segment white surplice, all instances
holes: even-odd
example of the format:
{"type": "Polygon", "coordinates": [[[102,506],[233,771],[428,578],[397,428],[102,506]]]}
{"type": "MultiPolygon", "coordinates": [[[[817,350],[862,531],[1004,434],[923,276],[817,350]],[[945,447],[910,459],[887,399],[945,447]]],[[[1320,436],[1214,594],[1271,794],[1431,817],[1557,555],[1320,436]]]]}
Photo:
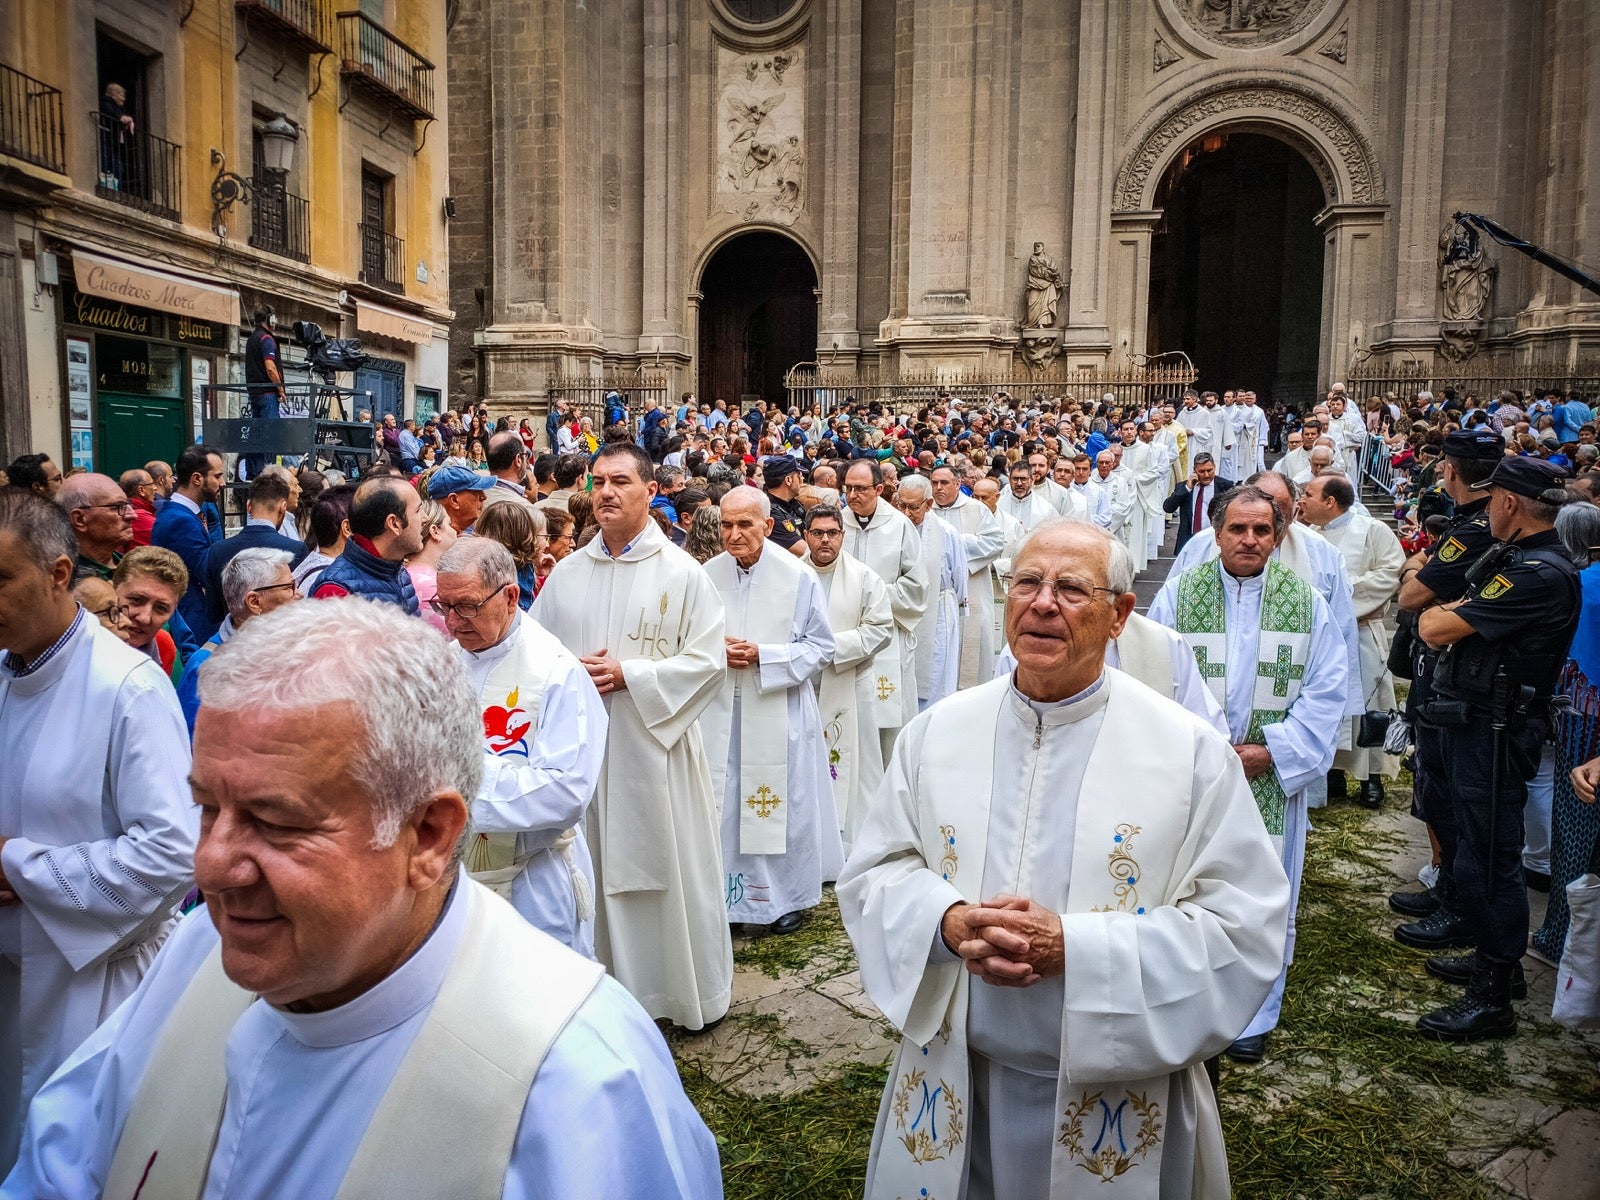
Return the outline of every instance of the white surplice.
{"type": "Polygon", "coordinates": [[[843,552],[827,568],[813,567],[827,598],[828,619],[835,639],[835,653],[818,678],[818,698],[843,849],[847,852],[882,778],[884,762],[879,734],[875,657],[892,645],[894,626],[887,587],[875,572],[843,552]]]}
{"type": "MultiPolygon", "coordinates": [[[[1272,767],[1286,796],[1282,864],[1291,888],[1290,914],[1281,971],[1261,1009],[1239,1037],[1267,1033],[1276,1027],[1288,968],[1294,956],[1295,915],[1303,866],[1310,800],[1326,796],[1326,779],[1343,725],[1344,709],[1349,689],[1344,645],[1322,596],[1312,588],[1313,620],[1310,647],[1298,695],[1280,722],[1266,725],[1261,733],[1272,758],[1272,767]]],[[[1260,663],[1261,609],[1266,573],[1242,579],[1222,571],[1227,645],[1226,708],[1232,742],[1244,743],[1250,723],[1260,663]]],[[[1176,625],[1175,576],[1158,595],[1150,610],[1150,619],[1169,626],[1176,625]]]]}
{"type": "Polygon", "coordinates": [[[997,513],[991,512],[985,504],[959,493],[956,502],[948,507],[935,508],[935,513],[960,532],[967,571],[967,610],[963,616],[958,687],[965,688],[987,680],[995,657],[995,615],[994,592],[990,582],[991,567],[1006,549],[1005,527],[997,513]]]}
{"type": "Polygon", "coordinates": [[[1024,497],[1017,497],[1008,486],[1002,490],[998,502],[998,511],[1006,514],[1019,522],[1028,533],[1045,521],[1060,516],[1060,509],[1036,486],[1024,497]]]}
{"type": "Polygon", "coordinates": [[[600,536],[559,563],[541,590],[530,614],[579,658],[605,651],[621,661],[626,687],[604,697],[609,719],[604,767],[585,821],[597,882],[595,943],[597,955],[651,1014],[695,1030],[725,1014],[732,992],[732,950],[725,912],[717,798],[698,720],[722,686],[726,665],[722,604],[699,563],[669,542],[652,519],[614,559],[600,536]]]}
{"type": "Polygon", "coordinates": [[[170,926],[174,908],[192,885],[193,857],[200,822],[186,782],[191,759],[188,733],[173,687],[156,662],[123,643],[80,607],[65,645],[34,672],[18,676],[0,663],[0,741],[8,764],[0,774],[0,863],[20,902],[0,908],[0,1172],[11,1165],[28,1100],[72,1050],[134,991],[170,926]]]}
{"type": "Polygon", "coordinates": [[[515,860],[523,865],[511,879],[509,901],[529,923],[582,954],[593,957],[593,863],[582,825],[597,784],[604,757],[608,721],[603,701],[578,660],[532,618],[519,610],[505,639],[480,653],[456,646],[485,712],[484,776],[470,811],[475,834],[516,834],[515,860]],[[515,693],[486,694],[485,687],[492,673],[515,657],[525,668],[516,672],[515,693]],[[532,711],[538,713],[533,728],[524,728],[532,711]]]}
{"type": "Polygon", "coordinates": [[[1219,447],[1216,435],[1216,423],[1210,410],[1197,403],[1194,407],[1180,407],[1175,418],[1186,430],[1188,437],[1186,471],[1192,475],[1196,456],[1205,452],[1216,458],[1219,447]]]}
{"type": "Polygon", "coordinates": [[[1147,443],[1140,439],[1123,451],[1123,468],[1131,473],[1137,489],[1137,505],[1142,511],[1145,537],[1144,558],[1146,564],[1159,555],[1160,543],[1165,528],[1162,503],[1169,491],[1169,445],[1159,437],[1147,443]]]}
{"type": "Polygon", "coordinates": [[[919,711],[958,690],[962,630],[967,604],[968,574],[961,535],[947,522],[930,511],[918,529],[922,545],[924,569],[933,583],[930,603],[916,629],[915,660],[919,711]]]}
{"type": "MultiPolygon", "coordinates": [[[[321,1013],[290,1013],[256,1000],[235,1023],[227,1041],[227,1098],[202,1200],[332,1200],[385,1093],[446,979],[474,904],[500,904],[482,889],[458,884],[431,935],[398,969],[352,1001],[321,1013]]],[[[643,1011],[614,980],[604,977],[555,1039],[527,1095],[505,1177],[504,1200],[569,1200],[629,1195],[700,1200],[721,1195],[716,1144],[683,1092],[665,1043],[643,1011]]],[[[135,996],[83,1043],[41,1092],[31,1110],[23,1156],[0,1192],[2,1200],[91,1200],[100,1196],[117,1142],[167,1017],[219,940],[214,925],[203,908],[183,920],[135,996]]]]}
{"type": "Polygon", "coordinates": [[[844,512],[844,551],[876,572],[887,585],[896,628],[894,646],[880,653],[877,659],[881,684],[898,703],[898,720],[891,725],[880,717],[880,739],[886,759],[899,729],[917,714],[917,697],[915,662],[915,630],[932,600],[932,581],[923,565],[921,539],[909,520],[881,498],[865,525],[853,511],[844,512]],[[888,669],[898,663],[898,673],[888,669]]]}
{"type": "Polygon", "coordinates": [[[1225,477],[1241,480],[1258,471],[1265,469],[1264,451],[1270,435],[1270,426],[1265,413],[1256,404],[1237,406],[1237,442],[1235,457],[1239,473],[1225,477]]]}
{"type": "Polygon", "coordinates": [[[813,684],[835,654],[835,639],[827,616],[827,597],[813,572],[794,557],[766,547],[748,572],[725,553],[705,564],[724,604],[728,636],[758,641],[760,658],[756,668],[729,669],[722,694],[702,719],[708,755],[719,756],[723,770],[712,770],[722,800],[721,831],[728,921],[766,925],[787,914],[812,907],[820,901],[822,883],[836,879],[844,861],[823,729],[813,684]],[[782,853],[748,853],[742,844],[741,825],[758,801],[741,787],[741,750],[749,692],[784,695],[784,729],[770,730],[766,736],[787,738],[786,791],[780,798],[784,820],[782,853]],[[795,601],[788,619],[768,613],[771,624],[785,623],[783,641],[759,639],[753,631],[752,597],[759,597],[761,576],[773,573],[794,577],[795,601]]]}
{"type": "Polygon", "coordinates": [[[1136,572],[1144,571],[1150,562],[1148,532],[1151,519],[1142,502],[1137,475],[1125,456],[1123,461],[1104,481],[1108,522],[1105,528],[1127,547],[1133,559],[1136,572]]]}
{"type": "MultiPolygon", "coordinates": [[[[1342,554],[1352,586],[1352,603],[1358,631],[1360,692],[1364,709],[1390,711],[1397,705],[1394,684],[1387,662],[1391,639],[1384,620],[1385,610],[1397,592],[1405,553],[1391,527],[1352,509],[1322,528],[1322,535],[1342,554]]],[[[1348,728],[1333,766],[1361,779],[1393,773],[1398,765],[1394,756],[1386,755],[1381,747],[1355,747],[1353,729],[1348,728]]]]}
{"type": "Polygon", "coordinates": [[[1157,693],[1110,669],[1088,691],[1059,704],[1031,702],[1003,680],[962,692],[921,716],[905,731],[839,886],[841,911],[858,953],[865,990],[904,1037],[880,1107],[866,1189],[869,1200],[921,1195],[1027,1200],[1076,1196],[1226,1198],[1229,1183],[1215,1101],[1200,1064],[1235,1038],[1279,968],[1288,887],[1234,753],[1221,736],[1157,693]],[[947,908],[1002,892],[1028,897],[1062,915],[1066,973],[1018,990],[976,982],[943,943],[938,928],[947,908]],[[1161,746],[1163,755],[1128,756],[1131,744],[1161,746]],[[1103,1144],[1120,1119],[1122,1136],[1103,1144]]]}
{"type": "Polygon", "coordinates": [[[1288,450],[1275,465],[1275,469],[1300,485],[1307,483],[1313,477],[1307,448],[1288,450]]]}

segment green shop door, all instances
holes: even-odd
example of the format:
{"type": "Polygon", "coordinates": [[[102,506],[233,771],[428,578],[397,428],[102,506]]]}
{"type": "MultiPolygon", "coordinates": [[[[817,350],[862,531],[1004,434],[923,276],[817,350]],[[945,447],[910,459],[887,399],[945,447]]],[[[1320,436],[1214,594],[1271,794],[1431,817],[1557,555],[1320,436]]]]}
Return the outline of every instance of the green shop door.
{"type": "Polygon", "coordinates": [[[191,438],[188,433],[189,415],[185,401],[181,399],[102,391],[98,394],[98,416],[96,470],[115,478],[123,471],[156,459],[172,463],[191,438]]]}

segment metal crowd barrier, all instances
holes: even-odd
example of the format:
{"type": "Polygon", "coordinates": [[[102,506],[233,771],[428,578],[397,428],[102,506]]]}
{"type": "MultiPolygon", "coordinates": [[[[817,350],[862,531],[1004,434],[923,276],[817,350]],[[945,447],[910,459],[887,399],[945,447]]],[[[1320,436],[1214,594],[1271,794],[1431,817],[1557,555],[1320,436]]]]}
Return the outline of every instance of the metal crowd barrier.
{"type": "Polygon", "coordinates": [[[1362,449],[1361,460],[1361,475],[1392,498],[1396,495],[1397,473],[1392,464],[1393,452],[1381,437],[1369,432],[1362,449]]]}

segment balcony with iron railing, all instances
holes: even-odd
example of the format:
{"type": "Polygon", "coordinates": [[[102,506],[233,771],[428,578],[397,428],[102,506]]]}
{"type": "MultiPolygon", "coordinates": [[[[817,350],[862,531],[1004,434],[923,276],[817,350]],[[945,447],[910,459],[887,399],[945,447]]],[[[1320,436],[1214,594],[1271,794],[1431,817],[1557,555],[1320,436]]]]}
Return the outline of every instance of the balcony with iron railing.
{"type": "Polygon", "coordinates": [[[305,263],[310,262],[309,225],[309,204],[307,200],[288,192],[282,184],[270,177],[257,177],[252,184],[250,246],[305,263]]]}
{"type": "Polygon", "coordinates": [[[66,173],[65,136],[62,91],[0,63],[0,153],[61,174],[66,173]]]}
{"type": "Polygon", "coordinates": [[[404,259],[404,241],[377,225],[358,223],[361,257],[360,281],[393,293],[404,293],[404,284],[402,270],[404,259]]]}
{"type": "Polygon", "coordinates": [[[312,53],[330,53],[334,50],[335,32],[331,4],[333,0],[235,0],[235,8],[240,14],[257,21],[277,37],[312,53]]]}
{"type": "Polygon", "coordinates": [[[180,220],[181,170],[181,146],[137,128],[129,129],[125,123],[107,114],[98,111],[90,113],[92,133],[98,152],[98,173],[96,195],[172,221],[180,220]]]}
{"type": "Polygon", "coordinates": [[[433,65],[382,27],[360,12],[337,13],[342,74],[352,87],[367,91],[379,101],[390,105],[412,119],[431,119],[433,115],[433,65]]]}

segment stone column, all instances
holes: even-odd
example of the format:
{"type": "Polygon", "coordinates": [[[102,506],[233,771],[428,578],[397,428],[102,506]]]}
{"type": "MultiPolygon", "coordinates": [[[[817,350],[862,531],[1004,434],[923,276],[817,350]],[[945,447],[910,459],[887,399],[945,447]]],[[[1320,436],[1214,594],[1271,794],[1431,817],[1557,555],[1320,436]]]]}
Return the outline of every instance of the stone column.
{"type": "Polygon", "coordinates": [[[682,162],[685,158],[684,123],[680,109],[686,81],[679,42],[678,0],[644,0],[643,80],[644,84],[642,158],[644,196],[642,240],[643,305],[640,348],[656,346],[658,338],[664,352],[693,354],[693,343],[686,340],[680,327],[684,282],[682,162]]]}
{"type": "Polygon", "coordinates": [[[827,0],[821,50],[808,69],[822,74],[824,129],[821,145],[826,158],[826,176],[819,170],[813,178],[825,180],[822,192],[805,198],[808,207],[821,205],[821,270],[818,321],[818,348],[833,348],[853,361],[861,346],[857,323],[861,67],[861,0],[827,0]]]}
{"type": "MultiPolygon", "coordinates": [[[[1131,210],[1111,213],[1110,222],[1110,248],[1107,277],[1109,285],[1106,307],[1111,367],[1125,365],[1132,355],[1143,355],[1147,350],[1151,244],[1153,233],[1162,216],[1161,210],[1131,210]]],[[[1098,367],[1105,359],[1103,353],[1079,345],[1076,350],[1068,349],[1068,367],[1098,367]]]]}
{"type": "Polygon", "coordinates": [[[1388,269],[1383,261],[1384,231],[1387,205],[1336,204],[1324,208],[1314,219],[1324,238],[1323,301],[1323,331],[1318,362],[1318,388],[1345,377],[1357,352],[1371,349],[1376,332],[1366,327],[1361,314],[1376,312],[1377,294],[1388,269]]]}
{"type": "Polygon", "coordinates": [[[1067,309],[1067,324],[1062,343],[1070,364],[1099,365],[1114,351],[1109,315],[1112,292],[1112,244],[1105,214],[1110,207],[1115,170],[1115,92],[1124,5],[1113,3],[1083,3],[1080,8],[1078,79],[1070,260],[1073,271],[1067,309]]]}

